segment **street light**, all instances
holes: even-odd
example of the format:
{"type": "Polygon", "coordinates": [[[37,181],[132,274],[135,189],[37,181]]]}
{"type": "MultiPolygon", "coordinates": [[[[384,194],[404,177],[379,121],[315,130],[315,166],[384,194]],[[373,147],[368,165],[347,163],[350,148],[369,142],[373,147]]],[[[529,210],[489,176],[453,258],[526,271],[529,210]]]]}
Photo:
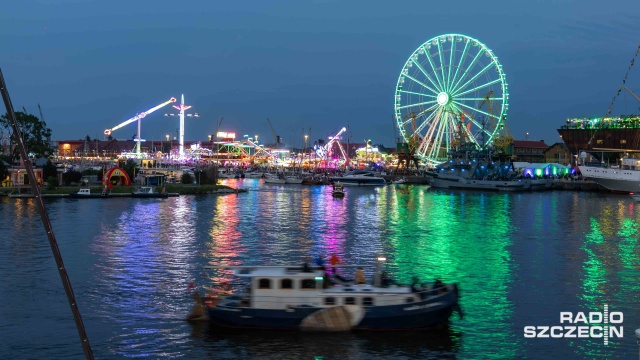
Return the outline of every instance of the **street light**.
{"type": "Polygon", "coordinates": [[[306,152],[308,141],[308,134],[305,134],[304,137],[305,140],[303,152],[303,156],[302,163],[304,160],[305,155],[306,157],[306,152]]]}
{"type": "Polygon", "coordinates": [[[171,143],[170,144],[170,145],[168,153],[169,153],[169,159],[171,158],[171,154],[172,142],[170,140],[170,135],[168,134],[164,135],[166,136],[166,140],[171,143]]]}

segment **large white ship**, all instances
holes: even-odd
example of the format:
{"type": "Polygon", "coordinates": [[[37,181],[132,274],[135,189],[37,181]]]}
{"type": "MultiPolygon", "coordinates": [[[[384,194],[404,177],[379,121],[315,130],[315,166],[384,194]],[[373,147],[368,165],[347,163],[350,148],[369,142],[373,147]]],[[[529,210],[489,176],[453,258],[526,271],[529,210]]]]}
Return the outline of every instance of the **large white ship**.
{"type": "Polygon", "coordinates": [[[616,167],[607,167],[580,165],[579,168],[582,174],[585,178],[589,179],[611,191],[629,193],[640,193],[640,159],[632,158],[624,158],[622,162],[622,166],[616,167]]]}

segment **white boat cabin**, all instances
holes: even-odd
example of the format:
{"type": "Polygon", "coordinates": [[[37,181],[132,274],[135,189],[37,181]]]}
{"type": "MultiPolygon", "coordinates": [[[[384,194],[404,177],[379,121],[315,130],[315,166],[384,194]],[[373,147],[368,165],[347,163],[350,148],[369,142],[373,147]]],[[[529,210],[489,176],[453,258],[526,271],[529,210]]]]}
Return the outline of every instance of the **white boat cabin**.
{"type": "Polygon", "coordinates": [[[77,195],[91,195],[91,192],[89,188],[82,188],[77,191],[77,195]]]}
{"type": "Polygon", "coordinates": [[[241,306],[265,309],[285,309],[299,306],[330,307],[344,305],[377,306],[386,305],[395,305],[420,301],[421,297],[419,293],[412,292],[410,287],[403,286],[377,287],[370,284],[337,284],[318,267],[312,267],[306,271],[302,266],[294,267],[242,267],[234,268],[234,276],[249,278],[250,286],[247,294],[237,294],[242,298],[241,306]]]}

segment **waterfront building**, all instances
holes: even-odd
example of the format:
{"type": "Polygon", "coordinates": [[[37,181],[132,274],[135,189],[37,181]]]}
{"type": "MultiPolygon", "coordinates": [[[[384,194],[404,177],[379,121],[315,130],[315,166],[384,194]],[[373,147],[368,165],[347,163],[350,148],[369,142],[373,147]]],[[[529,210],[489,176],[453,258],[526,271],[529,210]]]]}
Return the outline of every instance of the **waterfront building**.
{"type": "Polygon", "coordinates": [[[561,142],[559,142],[550,146],[544,153],[545,162],[553,163],[553,162],[565,165],[569,165],[576,162],[572,160],[572,155],[567,145],[561,142]]]}
{"type": "Polygon", "coordinates": [[[636,153],[640,151],[640,115],[623,115],[619,117],[589,118],[570,118],[566,120],[566,124],[557,130],[564,143],[566,144],[572,155],[577,156],[584,152],[592,154],[602,162],[609,163],[614,163],[618,162],[622,152],[629,153],[636,153]]]}
{"type": "Polygon", "coordinates": [[[545,162],[545,151],[550,147],[542,140],[538,141],[522,140],[513,140],[513,155],[515,160],[525,162],[534,163],[538,163],[545,162]]]}

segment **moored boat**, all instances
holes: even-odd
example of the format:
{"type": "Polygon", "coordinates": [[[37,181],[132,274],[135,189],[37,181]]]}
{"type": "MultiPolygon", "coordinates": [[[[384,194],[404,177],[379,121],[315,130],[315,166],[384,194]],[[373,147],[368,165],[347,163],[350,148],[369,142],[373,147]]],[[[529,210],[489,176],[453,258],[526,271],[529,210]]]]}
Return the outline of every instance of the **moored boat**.
{"type": "Polygon", "coordinates": [[[154,187],[148,186],[142,186],[136,190],[131,193],[131,196],[137,198],[167,198],[169,194],[165,192],[164,186],[161,191],[161,192],[156,191],[154,187]]]}
{"type": "Polygon", "coordinates": [[[285,183],[288,184],[302,184],[303,180],[301,177],[295,175],[285,176],[285,183]]]}
{"type": "Polygon", "coordinates": [[[601,166],[579,165],[580,171],[583,177],[594,182],[611,191],[622,193],[640,193],[640,159],[632,158],[622,158],[622,166],[611,167],[601,166]]]}
{"type": "Polygon", "coordinates": [[[265,183],[274,184],[285,184],[286,182],[285,178],[282,176],[278,174],[265,173],[264,176],[264,181],[265,183]]]}
{"type": "Polygon", "coordinates": [[[335,184],[340,184],[346,186],[376,186],[385,185],[386,183],[385,179],[381,177],[377,177],[373,171],[365,170],[354,170],[346,173],[345,175],[336,177],[331,177],[330,181],[335,184]]]}
{"type": "Polygon", "coordinates": [[[70,193],[69,196],[73,198],[106,198],[111,196],[112,195],[108,192],[107,192],[106,188],[104,189],[99,193],[91,192],[91,188],[81,188],[76,192],[70,193]]]}
{"type": "Polygon", "coordinates": [[[433,285],[418,287],[416,280],[411,286],[388,285],[383,273],[376,272],[374,284],[354,283],[328,274],[323,267],[311,267],[306,264],[302,266],[233,266],[225,268],[232,270],[235,276],[248,280],[249,286],[246,290],[219,297],[216,301],[211,301],[211,297],[197,298],[194,310],[187,319],[209,321],[214,324],[227,327],[325,331],[366,330],[415,330],[429,328],[447,323],[454,309],[459,311],[457,284],[446,284],[436,281],[433,285]]]}
{"type": "Polygon", "coordinates": [[[437,166],[434,170],[425,171],[425,175],[429,180],[429,184],[435,188],[470,190],[509,191],[551,190],[553,183],[552,179],[546,178],[536,178],[526,177],[516,173],[510,164],[506,163],[498,164],[491,162],[479,161],[475,160],[467,161],[450,160],[437,166]]]}

